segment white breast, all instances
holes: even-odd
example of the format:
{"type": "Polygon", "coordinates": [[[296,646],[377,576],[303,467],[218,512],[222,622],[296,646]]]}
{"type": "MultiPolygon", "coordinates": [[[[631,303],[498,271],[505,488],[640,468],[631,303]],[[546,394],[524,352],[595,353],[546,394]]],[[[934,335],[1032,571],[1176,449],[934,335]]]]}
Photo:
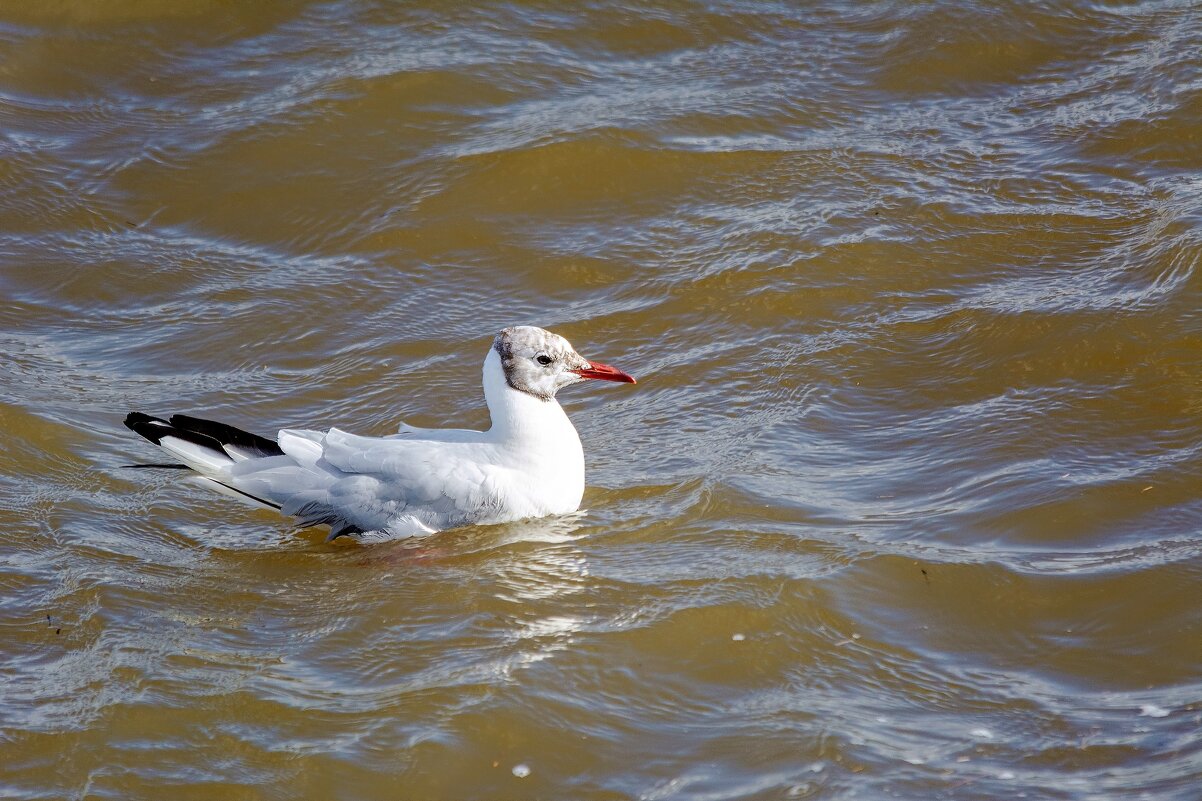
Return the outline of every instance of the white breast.
{"type": "Polygon", "coordinates": [[[582,499],[585,479],[583,448],[575,428],[557,401],[540,399],[509,387],[505,380],[499,356],[491,350],[483,367],[484,391],[492,419],[492,427],[483,435],[496,450],[496,460],[508,469],[500,511],[508,520],[576,511],[582,499]]]}

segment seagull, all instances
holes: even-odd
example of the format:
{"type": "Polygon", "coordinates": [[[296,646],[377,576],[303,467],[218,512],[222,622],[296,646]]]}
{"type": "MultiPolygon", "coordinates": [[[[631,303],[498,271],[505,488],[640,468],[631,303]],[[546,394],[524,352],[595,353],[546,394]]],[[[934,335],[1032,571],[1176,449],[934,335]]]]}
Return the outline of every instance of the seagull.
{"type": "Polygon", "coordinates": [[[329,525],[329,540],[345,535],[366,540],[419,536],[468,525],[504,523],[578,511],[583,494],[585,466],[580,438],[555,396],[561,388],[589,379],[636,384],[635,378],[611,366],[582,358],[565,338],[532,325],[505,328],[495,338],[483,364],[483,388],[492,423],[488,430],[426,429],[402,424],[397,434],[381,437],[358,436],[335,428],[326,431],[281,429],[274,440],[222,423],[181,414],[164,419],[133,411],[123,421],[127,427],[171,454],[218,489],[281,511],[304,526],[329,525]]]}

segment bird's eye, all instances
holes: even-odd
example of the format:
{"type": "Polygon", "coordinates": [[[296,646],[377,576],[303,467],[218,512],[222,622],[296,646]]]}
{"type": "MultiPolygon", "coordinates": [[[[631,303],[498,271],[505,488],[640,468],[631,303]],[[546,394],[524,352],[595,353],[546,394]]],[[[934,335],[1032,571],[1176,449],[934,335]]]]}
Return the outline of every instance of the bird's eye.
{"type": "Polygon", "coordinates": [[[553,360],[551,357],[545,354],[540,354],[536,357],[536,361],[540,364],[544,366],[550,364],[553,360]]]}

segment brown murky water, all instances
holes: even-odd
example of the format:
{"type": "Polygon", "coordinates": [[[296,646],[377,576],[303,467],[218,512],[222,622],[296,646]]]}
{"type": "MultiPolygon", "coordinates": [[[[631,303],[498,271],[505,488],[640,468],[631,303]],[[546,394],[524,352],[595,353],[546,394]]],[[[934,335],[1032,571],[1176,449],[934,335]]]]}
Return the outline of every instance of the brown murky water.
{"type": "Polygon", "coordinates": [[[6,798],[675,799],[1199,799],[1202,788],[1202,6],[1187,2],[570,4],[225,3],[166,0],[61,1],[0,6],[0,730],[0,795],[6,798]],[[126,410],[199,412],[267,433],[286,424],[388,434],[401,418],[418,425],[484,426],[478,369],[495,329],[522,321],[555,328],[588,354],[638,374],[638,387],[581,387],[564,394],[589,456],[588,515],[366,547],[335,543],[168,475],[119,468],[156,455],[120,425],[126,410]]]}

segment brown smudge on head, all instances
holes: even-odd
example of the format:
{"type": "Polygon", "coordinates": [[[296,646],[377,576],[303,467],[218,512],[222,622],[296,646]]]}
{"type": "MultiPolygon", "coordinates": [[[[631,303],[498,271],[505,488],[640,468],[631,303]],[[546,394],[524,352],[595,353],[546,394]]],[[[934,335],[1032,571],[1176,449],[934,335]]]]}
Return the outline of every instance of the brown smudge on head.
{"type": "Polygon", "coordinates": [[[549,379],[548,365],[541,365],[535,360],[540,356],[547,356],[561,369],[576,369],[587,365],[587,361],[578,355],[568,341],[560,336],[535,326],[516,326],[503,329],[494,339],[493,348],[498,353],[507,384],[512,388],[546,401],[552,400],[558,388],[553,380],[549,379]]]}

